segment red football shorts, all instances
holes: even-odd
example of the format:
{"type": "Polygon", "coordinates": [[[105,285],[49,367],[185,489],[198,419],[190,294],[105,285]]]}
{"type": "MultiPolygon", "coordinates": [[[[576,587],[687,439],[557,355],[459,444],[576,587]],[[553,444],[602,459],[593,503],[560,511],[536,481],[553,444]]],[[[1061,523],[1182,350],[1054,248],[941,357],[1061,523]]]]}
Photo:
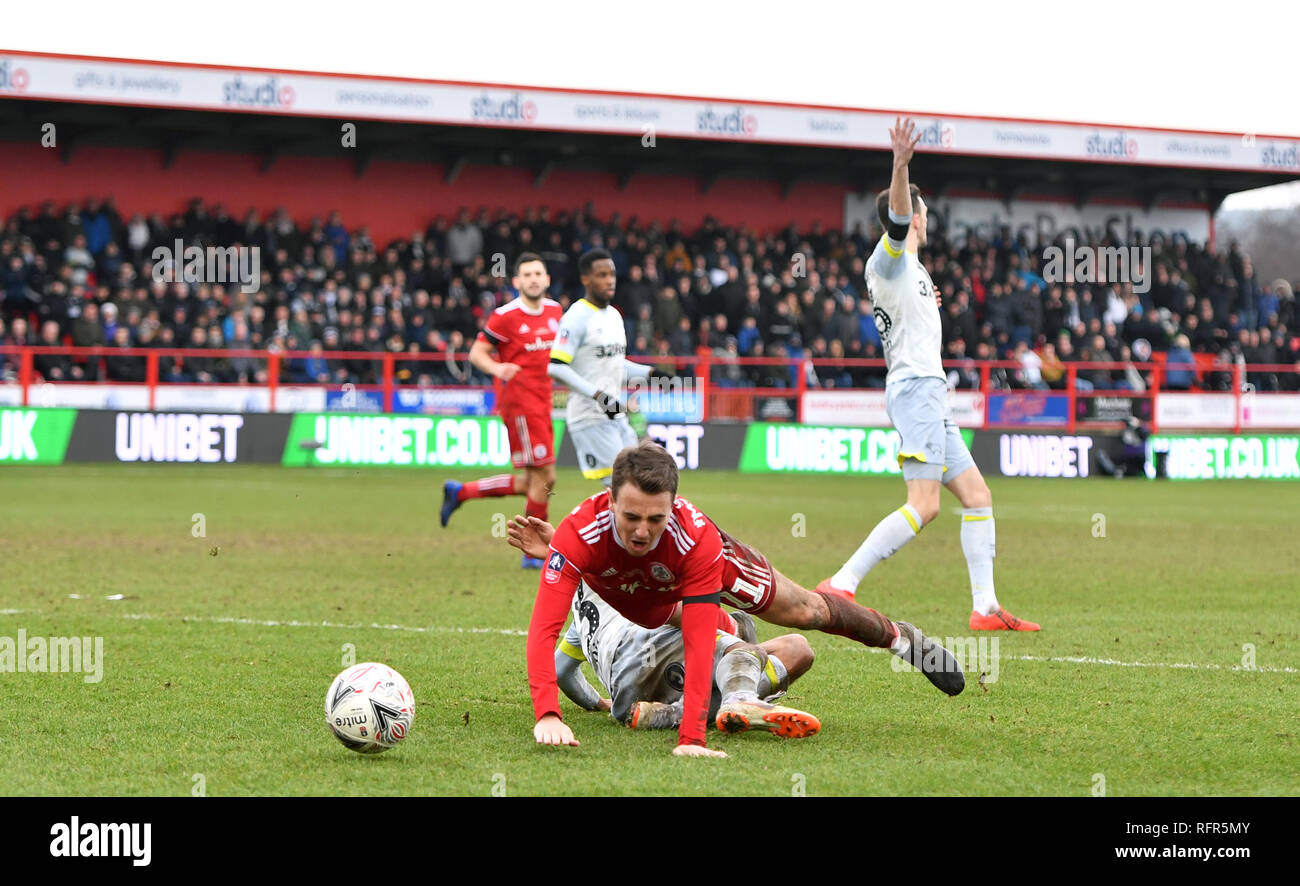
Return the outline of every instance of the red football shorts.
{"type": "Polygon", "coordinates": [[[541,466],[555,463],[553,424],[549,414],[520,414],[506,415],[501,416],[506,427],[510,446],[512,465],[516,468],[541,466]]]}
{"type": "Polygon", "coordinates": [[[771,603],[775,594],[775,575],[770,563],[762,553],[746,545],[719,528],[722,544],[724,565],[721,595],[723,602],[737,609],[755,614],[763,612],[771,603]]]}

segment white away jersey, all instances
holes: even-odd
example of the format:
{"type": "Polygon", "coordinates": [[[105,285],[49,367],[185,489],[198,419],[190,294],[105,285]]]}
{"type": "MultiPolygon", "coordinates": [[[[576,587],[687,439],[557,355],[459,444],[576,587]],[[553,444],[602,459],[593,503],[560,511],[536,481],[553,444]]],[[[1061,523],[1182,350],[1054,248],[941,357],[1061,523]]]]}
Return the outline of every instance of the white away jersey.
{"type": "MultiPolygon", "coordinates": [[[[680,702],[683,694],[685,648],[681,630],[667,625],[653,629],[640,627],[620,614],[584,583],[579,583],[571,607],[572,617],[560,650],[574,659],[585,658],[594,670],[599,681],[616,706],[637,701],[680,702]]],[[[744,642],[738,636],[717,631],[714,646],[714,670],[721,657],[736,644],[744,642]]],[[[716,685],[713,690],[714,706],[721,700],[716,685]]]]}
{"type": "Polygon", "coordinates": [[[874,311],[874,321],[881,338],[887,367],[887,385],[907,379],[931,377],[947,379],[941,365],[942,329],[940,314],[935,299],[935,288],[930,276],[914,254],[906,252],[902,243],[890,239],[887,234],[881,237],[867,263],[867,287],[874,311]]]}
{"type": "MultiPolygon", "coordinates": [[[[621,398],[626,384],[625,358],[627,349],[625,328],[622,316],[612,305],[600,309],[584,298],[574,303],[564,314],[549,357],[570,364],[575,372],[604,393],[621,398]]],[[[570,391],[567,403],[566,418],[569,425],[575,426],[608,421],[605,412],[589,397],[570,391]]]]}
{"type": "Polygon", "coordinates": [[[614,675],[617,650],[626,637],[633,633],[647,634],[652,633],[623,617],[583,583],[579,583],[571,605],[573,619],[564,639],[572,644],[576,633],[579,648],[595,672],[602,685],[610,692],[616,681],[614,675]]]}

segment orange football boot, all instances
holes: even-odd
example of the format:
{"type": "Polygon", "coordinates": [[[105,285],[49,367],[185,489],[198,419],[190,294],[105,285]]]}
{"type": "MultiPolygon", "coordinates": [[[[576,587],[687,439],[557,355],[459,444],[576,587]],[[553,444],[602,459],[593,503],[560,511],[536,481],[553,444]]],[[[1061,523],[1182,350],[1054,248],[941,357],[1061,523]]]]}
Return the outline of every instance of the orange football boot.
{"type": "Polygon", "coordinates": [[[818,593],[839,597],[851,602],[855,601],[855,596],[854,592],[832,587],[830,577],[821,581],[814,590],[818,593]]]}
{"type": "Polygon", "coordinates": [[[754,729],[763,729],[781,737],[790,738],[810,737],[820,732],[821,724],[815,716],[795,709],[769,704],[755,700],[743,700],[722,705],[715,722],[718,729],[730,733],[736,733],[754,729]]]}
{"type": "Polygon", "coordinates": [[[995,613],[988,615],[982,615],[972,610],[969,623],[970,630],[1001,630],[1024,631],[1037,631],[1041,629],[1039,624],[1023,620],[1009,613],[1004,608],[999,608],[995,613]]]}

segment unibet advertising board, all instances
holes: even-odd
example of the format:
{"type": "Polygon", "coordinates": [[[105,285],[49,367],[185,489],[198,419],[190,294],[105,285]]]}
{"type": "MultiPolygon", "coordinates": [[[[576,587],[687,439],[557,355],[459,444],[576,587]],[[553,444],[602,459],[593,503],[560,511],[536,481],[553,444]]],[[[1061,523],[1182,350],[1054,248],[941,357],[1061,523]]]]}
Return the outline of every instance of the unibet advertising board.
{"type": "Polygon", "coordinates": [[[1155,475],[1153,460],[1156,454],[1164,454],[1166,475],[1169,479],[1300,479],[1300,436],[1289,435],[1199,436],[1154,435],[1147,440],[1147,475],[1155,475]]]}
{"type": "MultiPolygon", "coordinates": [[[[748,426],[740,458],[739,470],[743,472],[792,472],[838,474],[902,474],[897,458],[901,439],[896,430],[877,428],[807,426],[784,424],[755,423],[748,426]]],[[[973,438],[971,431],[964,429],[960,432],[969,447],[973,438]]]]}
{"type": "MultiPolygon", "coordinates": [[[[284,448],[282,464],[288,466],[496,467],[508,469],[512,461],[505,425],[495,417],[459,416],[352,415],[336,414],[295,414],[284,448]]],[[[557,450],[561,440],[564,423],[557,420],[554,424],[557,450]]]]}
{"type": "Polygon", "coordinates": [[[77,414],[76,409],[32,409],[17,408],[0,410],[0,463],[49,464],[58,464],[63,462],[77,414]]]}

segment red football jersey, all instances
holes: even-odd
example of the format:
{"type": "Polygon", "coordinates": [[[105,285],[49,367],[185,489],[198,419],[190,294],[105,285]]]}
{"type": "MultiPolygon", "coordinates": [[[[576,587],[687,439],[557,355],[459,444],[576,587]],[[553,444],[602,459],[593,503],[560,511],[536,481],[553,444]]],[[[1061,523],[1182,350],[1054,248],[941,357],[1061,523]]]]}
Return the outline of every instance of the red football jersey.
{"type": "Polygon", "coordinates": [[[648,554],[638,557],[627,552],[617,534],[608,489],[587,499],[567,516],[555,531],[530,622],[527,651],[530,684],[536,717],[559,712],[553,652],[580,579],[599,594],[602,599],[626,618],[649,629],[664,625],[680,600],[695,601],[683,607],[682,630],[685,643],[685,685],[679,742],[703,745],[712,678],[713,650],[725,564],[720,534],[712,521],[684,498],[676,497],[666,527],[648,554]]]}
{"type": "Polygon", "coordinates": [[[520,370],[511,381],[506,383],[498,405],[498,411],[503,414],[550,414],[552,407],[552,384],[547,372],[550,353],[563,313],[559,303],[548,298],[542,299],[541,310],[538,314],[529,313],[521,297],[516,298],[496,309],[489,317],[478,339],[495,346],[500,361],[518,365],[520,370]]]}

